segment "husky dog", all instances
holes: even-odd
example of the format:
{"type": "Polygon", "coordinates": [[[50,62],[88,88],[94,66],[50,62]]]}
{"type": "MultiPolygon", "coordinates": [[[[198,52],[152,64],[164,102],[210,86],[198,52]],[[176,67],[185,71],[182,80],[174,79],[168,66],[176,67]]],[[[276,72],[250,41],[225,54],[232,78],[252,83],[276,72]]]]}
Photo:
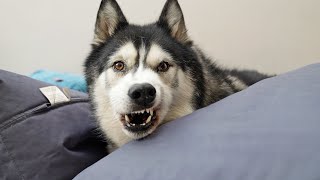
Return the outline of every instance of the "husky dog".
{"type": "Polygon", "coordinates": [[[227,70],[219,67],[202,53],[193,43],[188,36],[182,12],[177,0],[167,0],[158,21],[152,24],[140,26],[129,24],[115,0],[102,0],[98,13],[95,28],[94,40],[92,46],[92,50],[85,63],[85,73],[94,112],[100,128],[111,146],[111,151],[134,139],[140,139],[149,135],[160,125],[191,113],[198,109],[209,105],[241,90],[268,76],[252,71],[227,70]]]}

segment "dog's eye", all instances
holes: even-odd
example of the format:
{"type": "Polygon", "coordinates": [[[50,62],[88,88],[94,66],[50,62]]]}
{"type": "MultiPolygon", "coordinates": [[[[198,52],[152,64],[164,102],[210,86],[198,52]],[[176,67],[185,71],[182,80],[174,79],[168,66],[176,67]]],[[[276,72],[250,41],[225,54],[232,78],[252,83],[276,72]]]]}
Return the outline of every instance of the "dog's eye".
{"type": "Polygon", "coordinates": [[[160,72],[164,72],[168,71],[168,70],[170,66],[168,62],[162,61],[164,62],[161,62],[157,68],[157,71],[160,72]]]}
{"type": "Polygon", "coordinates": [[[122,61],[118,61],[113,64],[113,68],[118,71],[123,71],[125,69],[125,65],[122,61]]]}

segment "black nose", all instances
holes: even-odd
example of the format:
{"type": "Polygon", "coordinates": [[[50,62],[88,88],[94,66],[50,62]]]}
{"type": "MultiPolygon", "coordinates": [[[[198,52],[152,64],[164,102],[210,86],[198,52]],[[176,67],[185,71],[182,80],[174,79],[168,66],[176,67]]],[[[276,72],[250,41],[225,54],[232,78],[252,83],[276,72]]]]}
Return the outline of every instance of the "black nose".
{"type": "Polygon", "coordinates": [[[156,96],[156,90],[152,85],[148,83],[143,83],[145,84],[135,84],[129,89],[128,94],[131,99],[138,105],[142,106],[146,106],[145,107],[151,104],[154,100],[156,96]]]}

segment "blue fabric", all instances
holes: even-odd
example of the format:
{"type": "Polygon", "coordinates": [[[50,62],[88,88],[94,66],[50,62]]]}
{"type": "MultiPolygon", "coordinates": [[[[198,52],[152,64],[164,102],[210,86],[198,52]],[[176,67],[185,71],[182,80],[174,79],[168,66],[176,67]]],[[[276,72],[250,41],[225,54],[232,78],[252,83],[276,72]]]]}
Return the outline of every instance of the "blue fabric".
{"type": "Polygon", "coordinates": [[[69,73],[64,73],[56,72],[45,70],[39,70],[31,74],[31,78],[39,80],[45,82],[62,87],[66,87],[72,89],[83,92],[87,92],[87,87],[84,76],[78,75],[77,75],[69,73]]]}
{"type": "Polygon", "coordinates": [[[195,112],[190,115],[164,125],[153,135],[141,141],[134,141],[117,150],[90,167],[77,176],[74,180],[116,180],[143,180],[207,180],[211,179],[216,180],[313,180],[320,179],[320,64],[316,64],[295,71],[264,80],[243,91],[233,95],[208,107],[195,112]]]}

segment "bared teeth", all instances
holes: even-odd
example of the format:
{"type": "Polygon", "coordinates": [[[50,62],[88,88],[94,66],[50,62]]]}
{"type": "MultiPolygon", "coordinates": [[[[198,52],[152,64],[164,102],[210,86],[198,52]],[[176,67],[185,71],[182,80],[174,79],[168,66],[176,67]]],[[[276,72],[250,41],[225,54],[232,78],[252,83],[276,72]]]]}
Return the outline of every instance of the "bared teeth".
{"type": "Polygon", "coordinates": [[[146,123],[149,123],[151,121],[151,117],[153,116],[150,115],[147,120],[146,123]]]}
{"type": "MultiPolygon", "coordinates": [[[[146,109],[139,111],[131,112],[131,114],[128,114],[124,116],[125,118],[126,123],[127,127],[128,127],[145,126],[151,122],[151,120],[157,118],[153,115],[155,114],[154,110],[150,108],[151,109],[146,109]],[[146,117],[145,116],[148,114],[149,115],[145,122],[142,122],[142,124],[136,124],[132,122],[131,121],[130,117],[128,116],[133,116],[138,115],[146,117]]],[[[135,117],[131,117],[133,118],[135,117]]]]}
{"type": "Polygon", "coordinates": [[[151,109],[146,109],[139,111],[131,112],[131,114],[142,114],[146,112],[149,114],[153,115],[153,110],[151,109]]]}
{"type": "Polygon", "coordinates": [[[140,110],[142,111],[137,111],[130,113],[133,114],[142,114],[146,111],[144,110],[140,110]]]}
{"type": "Polygon", "coordinates": [[[125,115],[125,118],[126,122],[130,123],[130,119],[129,119],[128,115],[125,115]]]}

